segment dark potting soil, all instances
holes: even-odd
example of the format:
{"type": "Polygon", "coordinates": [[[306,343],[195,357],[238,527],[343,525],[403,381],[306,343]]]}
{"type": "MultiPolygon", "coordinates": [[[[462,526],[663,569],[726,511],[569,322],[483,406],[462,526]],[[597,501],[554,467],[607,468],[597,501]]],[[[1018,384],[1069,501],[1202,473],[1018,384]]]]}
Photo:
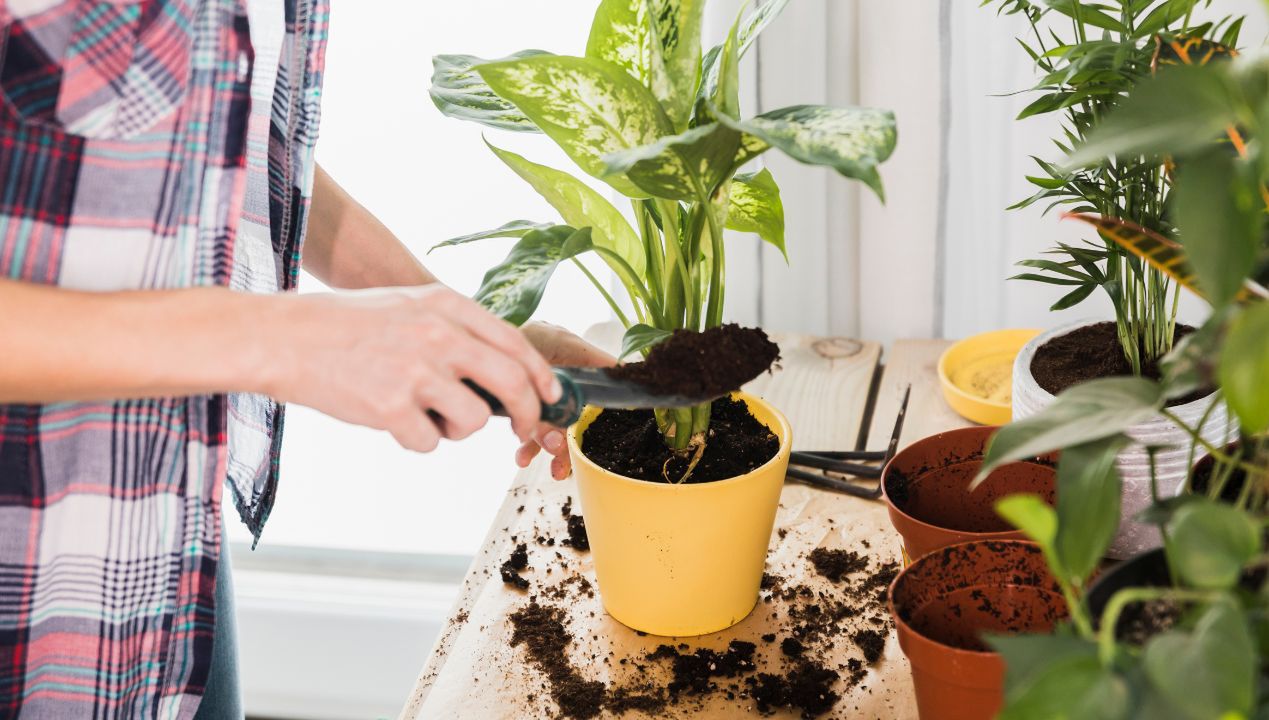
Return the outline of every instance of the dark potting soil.
{"type": "Polygon", "coordinates": [[[551,694],[564,717],[584,720],[598,716],[605,704],[606,687],[603,682],[585,680],[570,663],[566,648],[574,640],[563,624],[564,615],[562,610],[531,602],[528,606],[516,611],[510,617],[513,627],[511,646],[525,645],[531,662],[548,675],[551,694]]]}
{"type": "Polygon", "coordinates": [[[808,557],[818,573],[833,582],[839,582],[843,576],[858,572],[866,568],[869,562],[867,558],[855,552],[842,549],[830,549],[821,547],[813,550],[808,557]]]}
{"type": "Polygon", "coordinates": [[[698,332],[680,329],[652,348],[644,361],[619,365],[606,370],[611,377],[633,382],[657,394],[680,395],[692,398],[709,399],[732,392],[769,369],[779,360],[779,347],[760,329],[728,324],[698,332]]]}
{"type": "MultiPolygon", "coordinates": [[[[1132,375],[1132,369],[1124,355],[1114,322],[1103,322],[1078,328],[1071,332],[1052,339],[1037,349],[1031,363],[1031,371],[1037,383],[1046,391],[1056,395],[1074,385],[1093,379],[1132,375]]],[[[1157,362],[1151,361],[1142,366],[1142,375],[1150,379],[1159,380],[1162,373],[1157,362]]],[[[1181,405],[1198,399],[1208,394],[1209,390],[1199,390],[1192,394],[1169,402],[1170,406],[1181,405]]],[[[1178,341],[1194,331],[1193,327],[1177,324],[1173,340],[1178,341]]]]}
{"type": "MultiPolygon", "coordinates": [[[[1225,503],[1234,504],[1238,501],[1247,479],[1246,471],[1241,468],[1235,468],[1231,473],[1221,489],[1220,500],[1225,503]]],[[[1215,464],[1211,462],[1204,462],[1195,468],[1191,481],[1192,492],[1199,495],[1206,495],[1212,480],[1212,474],[1215,468],[1215,464]]]]}
{"type": "MultiPolygon", "coordinates": [[[[601,413],[587,428],[583,436],[583,450],[588,458],[607,470],[626,477],[654,482],[668,482],[667,477],[676,481],[687,471],[690,459],[678,456],[666,446],[651,410],[629,410],[609,409],[601,413]]],[[[779,451],[780,439],[751,414],[744,402],[725,397],[714,401],[705,452],[686,482],[701,483],[732,478],[748,473],[770,461],[779,451]]]]}
{"type": "Polygon", "coordinates": [[[500,565],[500,574],[504,583],[526,591],[530,585],[529,581],[520,575],[520,571],[525,570],[528,566],[527,543],[520,543],[514,549],[508,559],[500,565]]]}
{"type": "Polygon", "coordinates": [[[759,711],[765,714],[785,707],[802,709],[802,718],[816,718],[831,709],[841,697],[832,688],[840,677],[838,673],[812,661],[803,661],[784,675],[761,673],[746,680],[751,689],[751,694],[759,711]]]}
{"type": "Polygon", "coordinates": [[[864,629],[853,634],[852,639],[862,652],[867,663],[872,664],[876,663],[883,655],[885,643],[885,635],[873,629],[864,629]]]}
{"type": "Polygon", "coordinates": [[[568,537],[560,542],[561,545],[567,546],[583,552],[590,551],[589,541],[583,516],[572,514],[572,499],[570,495],[560,510],[566,521],[568,537]]]}
{"type": "Polygon", "coordinates": [[[1171,600],[1153,600],[1151,601],[1132,603],[1126,606],[1120,615],[1116,625],[1115,632],[1117,639],[1125,644],[1140,647],[1153,637],[1174,628],[1184,617],[1185,607],[1171,600]]]}

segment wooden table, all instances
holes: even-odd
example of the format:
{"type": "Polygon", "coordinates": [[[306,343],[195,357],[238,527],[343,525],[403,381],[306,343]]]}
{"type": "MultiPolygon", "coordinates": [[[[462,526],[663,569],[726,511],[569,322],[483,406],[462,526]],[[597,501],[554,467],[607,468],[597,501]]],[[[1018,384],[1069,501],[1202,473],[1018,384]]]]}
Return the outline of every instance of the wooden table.
{"type": "MultiPolygon", "coordinates": [[[[558,583],[564,572],[576,571],[594,581],[589,553],[533,543],[536,536],[566,537],[560,506],[577,494],[572,480],[554,482],[541,461],[517,476],[492,528],[467,575],[459,599],[401,714],[401,719],[467,719],[556,718],[557,710],[544,686],[544,674],[527,661],[523,648],[511,648],[509,614],[528,603],[528,596],[503,584],[498,569],[512,549],[510,535],[529,542],[531,569],[524,574],[538,590],[558,583]],[[554,565],[555,579],[544,571],[554,565]]],[[[884,449],[904,390],[911,384],[912,394],[901,446],[927,435],[968,424],[944,405],[934,366],[947,341],[899,341],[882,358],[880,345],[848,339],[781,336],[782,370],[754,382],[747,390],[766,398],[785,413],[792,424],[795,450],[884,449]]],[[[881,504],[789,483],[785,486],[768,557],[768,568],[789,582],[833,591],[832,584],[814,572],[805,557],[816,547],[849,548],[871,556],[878,564],[899,559],[899,541],[881,504]]],[[[567,625],[576,639],[569,647],[571,658],[584,677],[616,684],[635,670],[621,660],[639,661],[667,639],[640,635],[605,615],[599,599],[575,593],[557,604],[567,609],[567,625]]],[[[891,630],[881,660],[867,668],[867,675],[856,686],[835,688],[844,696],[825,717],[916,718],[908,665],[891,630]]],[[[734,627],[715,635],[679,640],[695,648],[724,649],[733,638],[758,643],[758,670],[778,671],[778,645],[758,641],[763,634],[781,632],[779,611],[760,602],[754,613],[734,627]]],[[[655,717],[758,717],[751,701],[722,692],[669,707],[655,717]]],[[[835,668],[860,653],[849,641],[836,642],[824,664],[835,668]]],[[[663,664],[642,662],[650,672],[668,673],[663,664]]],[[[622,717],[647,718],[646,714],[631,711],[622,717]]],[[[798,717],[787,710],[775,717],[798,717]]]]}

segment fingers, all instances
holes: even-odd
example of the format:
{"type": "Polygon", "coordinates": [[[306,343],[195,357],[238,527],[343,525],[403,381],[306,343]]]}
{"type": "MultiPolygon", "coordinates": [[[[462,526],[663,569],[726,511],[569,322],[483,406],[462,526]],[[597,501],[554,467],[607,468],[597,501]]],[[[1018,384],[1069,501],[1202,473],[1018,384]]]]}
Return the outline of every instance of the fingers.
{"type": "Polygon", "coordinates": [[[515,456],[515,461],[518,467],[523,468],[527,468],[540,451],[540,447],[535,440],[530,440],[521,444],[517,450],[515,456]]]}
{"type": "Polygon", "coordinates": [[[451,369],[456,379],[463,378],[472,380],[494,396],[501,402],[512,423],[513,430],[522,441],[529,439],[541,416],[541,400],[523,365],[476,338],[457,338],[447,352],[451,360],[451,369]]]}
{"type": "Polygon", "coordinates": [[[424,409],[434,412],[439,418],[438,427],[443,436],[451,440],[461,440],[473,434],[485,426],[491,414],[491,410],[488,404],[463,384],[459,382],[446,381],[429,383],[419,391],[419,401],[424,409]]]}
{"type": "Polygon", "coordinates": [[[571,464],[567,444],[562,431],[550,425],[541,425],[534,433],[533,438],[520,446],[516,453],[516,462],[519,467],[524,468],[529,465],[541,449],[545,449],[548,453],[554,456],[551,463],[551,473],[555,480],[564,480],[571,472],[571,464]]]}
{"type": "Polygon", "coordinates": [[[397,442],[404,448],[421,453],[427,453],[435,450],[439,443],[441,432],[428,416],[420,411],[411,411],[406,413],[389,425],[388,430],[397,442]]]}
{"type": "Polygon", "coordinates": [[[616,364],[616,358],[561,327],[541,322],[533,322],[521,327],[522,333],[548,362],[557,366],[586,367],[604,367],[616,364]]]}
{"type": "Polygon", "coordinates": [[[516,328],[494,316],[472,300],[456,295],[453,303],[454,319],[466,327],[471,334],[520,364],[526,372],[538,395],[548,403],[557,401],[562,394],[562,390],[548,363],[516,328]]]}

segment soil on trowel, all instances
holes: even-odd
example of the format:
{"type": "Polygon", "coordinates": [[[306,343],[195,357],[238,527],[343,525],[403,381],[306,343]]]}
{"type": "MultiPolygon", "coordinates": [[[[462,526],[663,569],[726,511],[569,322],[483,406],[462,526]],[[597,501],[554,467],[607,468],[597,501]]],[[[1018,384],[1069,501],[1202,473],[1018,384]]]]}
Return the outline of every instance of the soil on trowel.
{"type": "MultiPolygon", "coordinates": [[[[1031,363],[1031,372],[1037,383],[1047,392],[1056,395],[1072,386],[1089,380],[1133,374],[1118,337],[1117,328],[1115,322],[1103,322],[1078,328],[1066,334],[1053,338],[1037,349],[1031,363]]],[[[1142,367],[1142,376],[1158,381],[1161,377],[1161,369],[1156,361],[1149,361],[1142,367]]],[[[1184,404],[1205,396],[1211,390],[1199,390],[1187,396],[1169,401],[1170,406],[1184,404]]],[[[1177,324],[1174,336],[1174,343],[1195,331],[1193,327],[1177,324]]]]}
{"type": "MultiPolygon", "coordinates": [[[[609,410],[601,413],[587,428],[582,440],[585,455],[606,470],[626,477],[654,482],[679,481],[689,467],[690,457],[680,457],[667,447],[651,410],[609,410]]],[[[751,414],[744,402],[725,397],[714,401],[704,454],[685,482],[702,483],[732,478],[745,474],[767,463],[779,453],[780,439],[751,414]]]]}
{"type": "Polygon", "coordinates": [[[698,332],[680,329],[652,348],[644,361],[619,365],[606,370],[611,377],[633,382],[656,394],[685,396],[691,398],[709,399],[732,392],[771,368],[780,358],[778,345],[770,340],[763,330],[755,328],[744,328],[734,324],[727,324],[698,332]]]}

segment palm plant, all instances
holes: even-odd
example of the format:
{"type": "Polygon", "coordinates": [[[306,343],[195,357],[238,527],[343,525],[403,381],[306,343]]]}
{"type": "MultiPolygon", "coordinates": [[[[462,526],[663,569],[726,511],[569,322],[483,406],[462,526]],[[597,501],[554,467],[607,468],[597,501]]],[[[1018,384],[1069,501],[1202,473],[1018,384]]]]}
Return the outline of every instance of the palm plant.
{"type": "MultiPolygon", "coordinates": [[[[584,57],[567,57],[530,49],[493,62],[462,54],[435,57],[431,97],[444,114],[502,130],[543,133],[556,142],[578,167],[629,200],[630,216],[624,215],[607,197],[567,172],[538,164],[486,141],[494,153],[547,200],[565,221],[560,225],[522,220],[442,243],[452,245],[493,237],[519,237],[507,258],[488,272],[476,298],[506,320],[520,324],[532,315],[556,266],[571,260],[584,272],[627,329],[621,353],[643,352],[678,329],[700,330],[722,324],[725,287],[724,228],[754,233],[784,252],[784,213],[778,185],[768,169],[740,174],[742,167],[773,147],[804,163],[829,166],[883,194],[877,166],[891,154],[896,141],[894,116],[886,110],[800,105],[742,119],[738,93],[739,61],[789,0],[769,0],[733,24],[725,42],[702,55],[701,26],[705,0],[601,0],[595,16],[584,57]],[[578,259],[584,253],[595,253],[615,273],[629,301],[630,313],[578,259]]],[[[711,405],[656,412],[667,446],[684,453],[703,450],[711,405]]]]}
{"type": "MultiPolygon", "coordinates": [[[[1241,30],[1242,18],[1214,23],[1192,24],[1192,13],[1202,0],[1114,0],[1107,2],[999,0],[1000,12],[1026,16],[1032,36],[1017,40],[1043,76],[1032,90],[1041,94],[1019,114],[1018,119],[1057,112],[1063,116],[1062,136],[1053,142],[1064,157],[1081,144],[1138,83],[1162,65],[1204,63],[1210,59],[1229,56],[1241,30]]],[[[1162,272],[1121,247],[1099,227],[1101,243],[1081,245],[1060,244],[1048,253],[1060,259],[1030,259],[1018,263],[1032,271],[1014,277],[1065,287],[1068,291],[1050,309],[1059,310],[1078,305],[1100,288],[1108,294],[1114,308],[1120,344],[1134,375],[1141,375],[1172,349],[1180,289],[1162,272]]],[[[1174,234],[1168,212],[1172,178],[1167,162],[1161,156],[1119,155],[1101,158],[1089,166],[1064,168],[1034,157],[1041,173],[1027,178],[1039,190],[1010,209],[1048,202],[1045,212],[1059,206],[1095,219],[1107,219],[1167,238],[1174,234]]]]}

